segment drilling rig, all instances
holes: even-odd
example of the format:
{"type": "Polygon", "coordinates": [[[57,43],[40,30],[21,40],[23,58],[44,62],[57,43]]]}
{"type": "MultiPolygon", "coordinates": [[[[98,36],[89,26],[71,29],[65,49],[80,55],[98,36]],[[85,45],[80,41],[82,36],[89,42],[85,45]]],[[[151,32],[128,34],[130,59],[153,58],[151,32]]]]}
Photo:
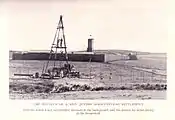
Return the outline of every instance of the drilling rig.
{"type": "Polygon", "coordinates": [[[29,76],[34,78],[51,79],[67,77],[80,77],[80,73],[77,71],[75,71],[75,69],[73,65],[69,64],[67,50],[66,42],[65,38],[63,22],[63,18],[61,14],[60,16],[60,19],[57,27],[53,42],[51,46],[50,52],[49,54],[49,58],[48,60],[43,66],[41,75],[39,75],[39,72],[37,72],[33,75],[29,74],[15,74],[13,75],[20,76],[29,76]],[[65,62],[64,64],[60,62],[62,64],[58,64],[58,57],[62,57],[64,62],[65,62]],[[57,53],[61,52],[60,53],[60,54],[57,53]],[[52,64],[51,66],[49,65],[52,64]]]}

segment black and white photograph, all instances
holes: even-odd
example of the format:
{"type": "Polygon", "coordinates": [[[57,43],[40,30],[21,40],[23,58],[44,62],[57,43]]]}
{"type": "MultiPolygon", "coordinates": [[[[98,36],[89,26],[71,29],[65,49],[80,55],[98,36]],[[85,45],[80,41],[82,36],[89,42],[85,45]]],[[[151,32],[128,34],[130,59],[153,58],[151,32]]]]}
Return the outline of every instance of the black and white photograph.
{"type": "Polygon", "coordinates": [[[9,58],[9,99],[12,100],[167,100],[167,55],[166,48],[167,34],[167,25],[165,9],[163,1],[140,0],[101,0],[91,1],[69,0],[65,2],[61,0],[42,1],[30,1],[14,1],[4,2],[5,17],[8,21],[9,58]]]}

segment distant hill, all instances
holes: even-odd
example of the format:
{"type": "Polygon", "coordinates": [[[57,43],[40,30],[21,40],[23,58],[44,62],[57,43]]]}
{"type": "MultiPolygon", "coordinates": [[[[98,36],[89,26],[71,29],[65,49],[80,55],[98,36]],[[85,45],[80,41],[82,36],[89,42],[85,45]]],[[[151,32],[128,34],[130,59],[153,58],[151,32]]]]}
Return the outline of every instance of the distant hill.
{"type": "Polygon", "coordinates": [[[138,51],[126,50],[94,50],[95,53],[117,53],[125,55],[128,55],[129,53],[138,54],[138,55],[141,54],[150,54],[150,52],[142,52],[138,51]]]}

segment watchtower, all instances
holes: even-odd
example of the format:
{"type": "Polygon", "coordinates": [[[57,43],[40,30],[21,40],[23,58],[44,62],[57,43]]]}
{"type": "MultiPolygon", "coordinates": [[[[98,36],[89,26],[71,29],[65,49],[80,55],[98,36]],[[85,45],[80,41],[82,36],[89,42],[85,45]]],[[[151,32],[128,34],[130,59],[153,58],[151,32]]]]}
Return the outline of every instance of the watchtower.
{"type": "Polygon", "coordinates": [[[88,45],[87,52],[92,52],[93,50],[93,40],[94,40],[90,34],[90,38],[88,40],[88,45]]]}

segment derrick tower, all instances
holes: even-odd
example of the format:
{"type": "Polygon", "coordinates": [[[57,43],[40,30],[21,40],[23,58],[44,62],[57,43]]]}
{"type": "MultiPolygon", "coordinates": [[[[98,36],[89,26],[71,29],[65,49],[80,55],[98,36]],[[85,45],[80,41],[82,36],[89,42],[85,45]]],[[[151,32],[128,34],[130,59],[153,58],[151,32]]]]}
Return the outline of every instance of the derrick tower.
{"type": "Polygon", "coordinates": [[[53,61],[53,67],[57,67],[58,65],[57,63],[58,57],[62,57],[64,58],[64,62],[65,60],[67,65],[68,63],[68,59],[67,48],[66,43],[65,36],[64,32],[63,19],[62,15],[60,15],[60,19],[58,23],[58,24],[54,38],[53,42],[51,46],[50,54],[49,55],[49,59],[46,64],[47,65],[43,67],[43,69],[42,73],[45,72],[47,72],[49,63],[51,61],[53,61]],[[58,56],[58,54],[59,52],[60,53],[59,55],[61,56],[58,56]]]}

